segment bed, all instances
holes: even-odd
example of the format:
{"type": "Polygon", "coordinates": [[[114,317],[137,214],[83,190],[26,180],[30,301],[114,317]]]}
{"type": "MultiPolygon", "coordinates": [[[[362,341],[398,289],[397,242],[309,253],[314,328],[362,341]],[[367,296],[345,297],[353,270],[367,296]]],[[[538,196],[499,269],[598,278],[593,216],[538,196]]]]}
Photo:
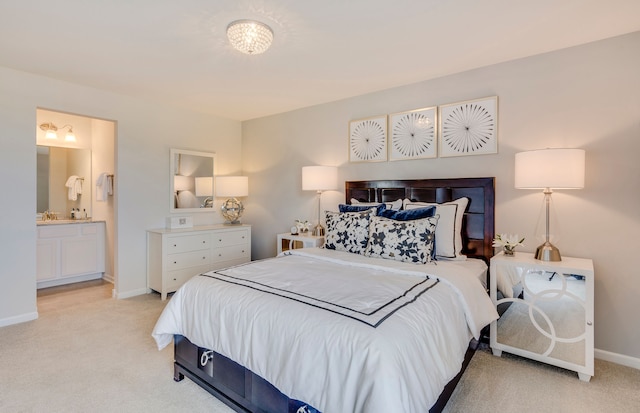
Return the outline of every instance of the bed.
{"type": "Polygon", "coordinates": [[[488,261],[494,252],[491,243],[494,232],[494,178],[465,178],[461,179],[354,181],[345,183],[346,204],[363,208],[361,212],[349,211],[334,217],[327,213],[327,246],[342,242],[331,237],[337,233],[330,226],[348,217],[362,220],[366,213],[371,222],[394,228],[396,223],[372,213],[369,205],[390,204],[400,201],[413,215],[431,207],[437,218],[425,218],[396,225],[403,228],[420,225],[425,239],[436,237],[429,249],[411,252],[411,259],[398,259],[398,250],[373,250],[368,242],[366,253],[358,254],[340,248],[306,249],[286,253],[276,258],[263,260],[194,277],[173,295],[152,333],[160,349],[174,342],[175,355],[174,379],[178,381],[188,377],[237,411],[266,412],[362,411],[371,412],[406,411],[441,411],[473,354],[481,329],[497,316],[481,280],[486,274],[488,261]],[[448,212],[454,209],[458,234],[437,234],[448,212]],[[444,259],[449,242],[458,256],[444,259]],[[427,261],[416,265],[412,260],[417,256],[427,261]]]}

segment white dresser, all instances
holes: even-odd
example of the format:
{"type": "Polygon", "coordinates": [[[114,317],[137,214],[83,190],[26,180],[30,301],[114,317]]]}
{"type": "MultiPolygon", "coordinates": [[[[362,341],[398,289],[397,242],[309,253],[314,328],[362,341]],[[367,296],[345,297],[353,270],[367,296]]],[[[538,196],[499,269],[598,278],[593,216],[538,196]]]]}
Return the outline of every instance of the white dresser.
{"type": "Polygon", "coordinates": [[[166,299],[168,293],[174,292],[184,283],[195,275],[212,270],[219,269],[251,261],[251,227],[247,225],[213,225],[211,226],[197,226],[185,229],[155,229],[147,231],[147,283],[149,289],[160,292],[162,301],[166,299]]]}

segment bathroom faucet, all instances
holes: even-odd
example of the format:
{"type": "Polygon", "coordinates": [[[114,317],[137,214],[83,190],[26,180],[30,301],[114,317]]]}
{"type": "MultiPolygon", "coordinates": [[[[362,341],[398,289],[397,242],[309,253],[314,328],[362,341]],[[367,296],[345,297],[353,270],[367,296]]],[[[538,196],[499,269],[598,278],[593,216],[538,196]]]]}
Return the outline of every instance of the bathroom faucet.
{"type": "Polygon", "coordinates": [[[57,214],[51,211],[47,210],[45,211],[44,211],[42,215],[42,219],[43,221],[56,220],[57,218],[57,214]]]}

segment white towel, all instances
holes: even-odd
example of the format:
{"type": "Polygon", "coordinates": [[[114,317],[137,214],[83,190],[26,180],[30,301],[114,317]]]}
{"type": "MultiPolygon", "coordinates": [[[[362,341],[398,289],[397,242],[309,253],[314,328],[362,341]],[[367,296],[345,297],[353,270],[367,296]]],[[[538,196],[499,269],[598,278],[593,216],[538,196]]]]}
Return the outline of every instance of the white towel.
{"type": "Polygon", "coordinates": [[[82,193],[82,180],[77,176],[73,175],[68,178],[65,185],[68,189],[68,199],[72,201],[77,201],[77,195],[82,193]]]}
{"type": "Polygon", "coordinates": [[[103,171],[99,176],[96,182],[97,189],[96,194],[96,201],[106,201],[108,195],[113,195],[113,176],[103,171]]]}

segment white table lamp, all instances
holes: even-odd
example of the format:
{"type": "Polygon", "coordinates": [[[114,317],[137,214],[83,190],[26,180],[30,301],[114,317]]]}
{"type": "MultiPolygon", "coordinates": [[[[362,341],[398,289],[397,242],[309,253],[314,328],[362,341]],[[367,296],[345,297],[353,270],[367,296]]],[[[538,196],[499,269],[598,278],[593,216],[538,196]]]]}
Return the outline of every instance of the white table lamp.
{"type": "Polygon", "coordinates": [[[317,224],[314,228],[312,234],[316,236],[324,236],[325,230],[321,223],[321,195],[324,190],[337,190],[337,167],[329,166],[306,166],[302,168],[302,190],[314,190],[317,192],[318,204],[318,219],[317,224]]]}
{"type": "Polygon", "coordinates": [[[552,189],[579,189],[584,187],[585,163],[585,151],[580,149],[543,149],[516,153],[515,158],[515,187],[522,189],[542,189],[545,196],[545,242],[537,248],[535,258],[544,261],[562,261],[559,249],[550,242],[550,216],[549,212],[552,189]]]}
{"type": "Polygon", "coordinates": [[[242,216],[244,209],[242,202],[236,198],[248,196],[248,177],[244,176],[221,176],[215,178],[215,193],[217,197],[227,197],[228,199],[223,202],[221,209],[223,217],[227,220],[226,224],[233,225],[240,224],[240,217],[242,216]]]}

